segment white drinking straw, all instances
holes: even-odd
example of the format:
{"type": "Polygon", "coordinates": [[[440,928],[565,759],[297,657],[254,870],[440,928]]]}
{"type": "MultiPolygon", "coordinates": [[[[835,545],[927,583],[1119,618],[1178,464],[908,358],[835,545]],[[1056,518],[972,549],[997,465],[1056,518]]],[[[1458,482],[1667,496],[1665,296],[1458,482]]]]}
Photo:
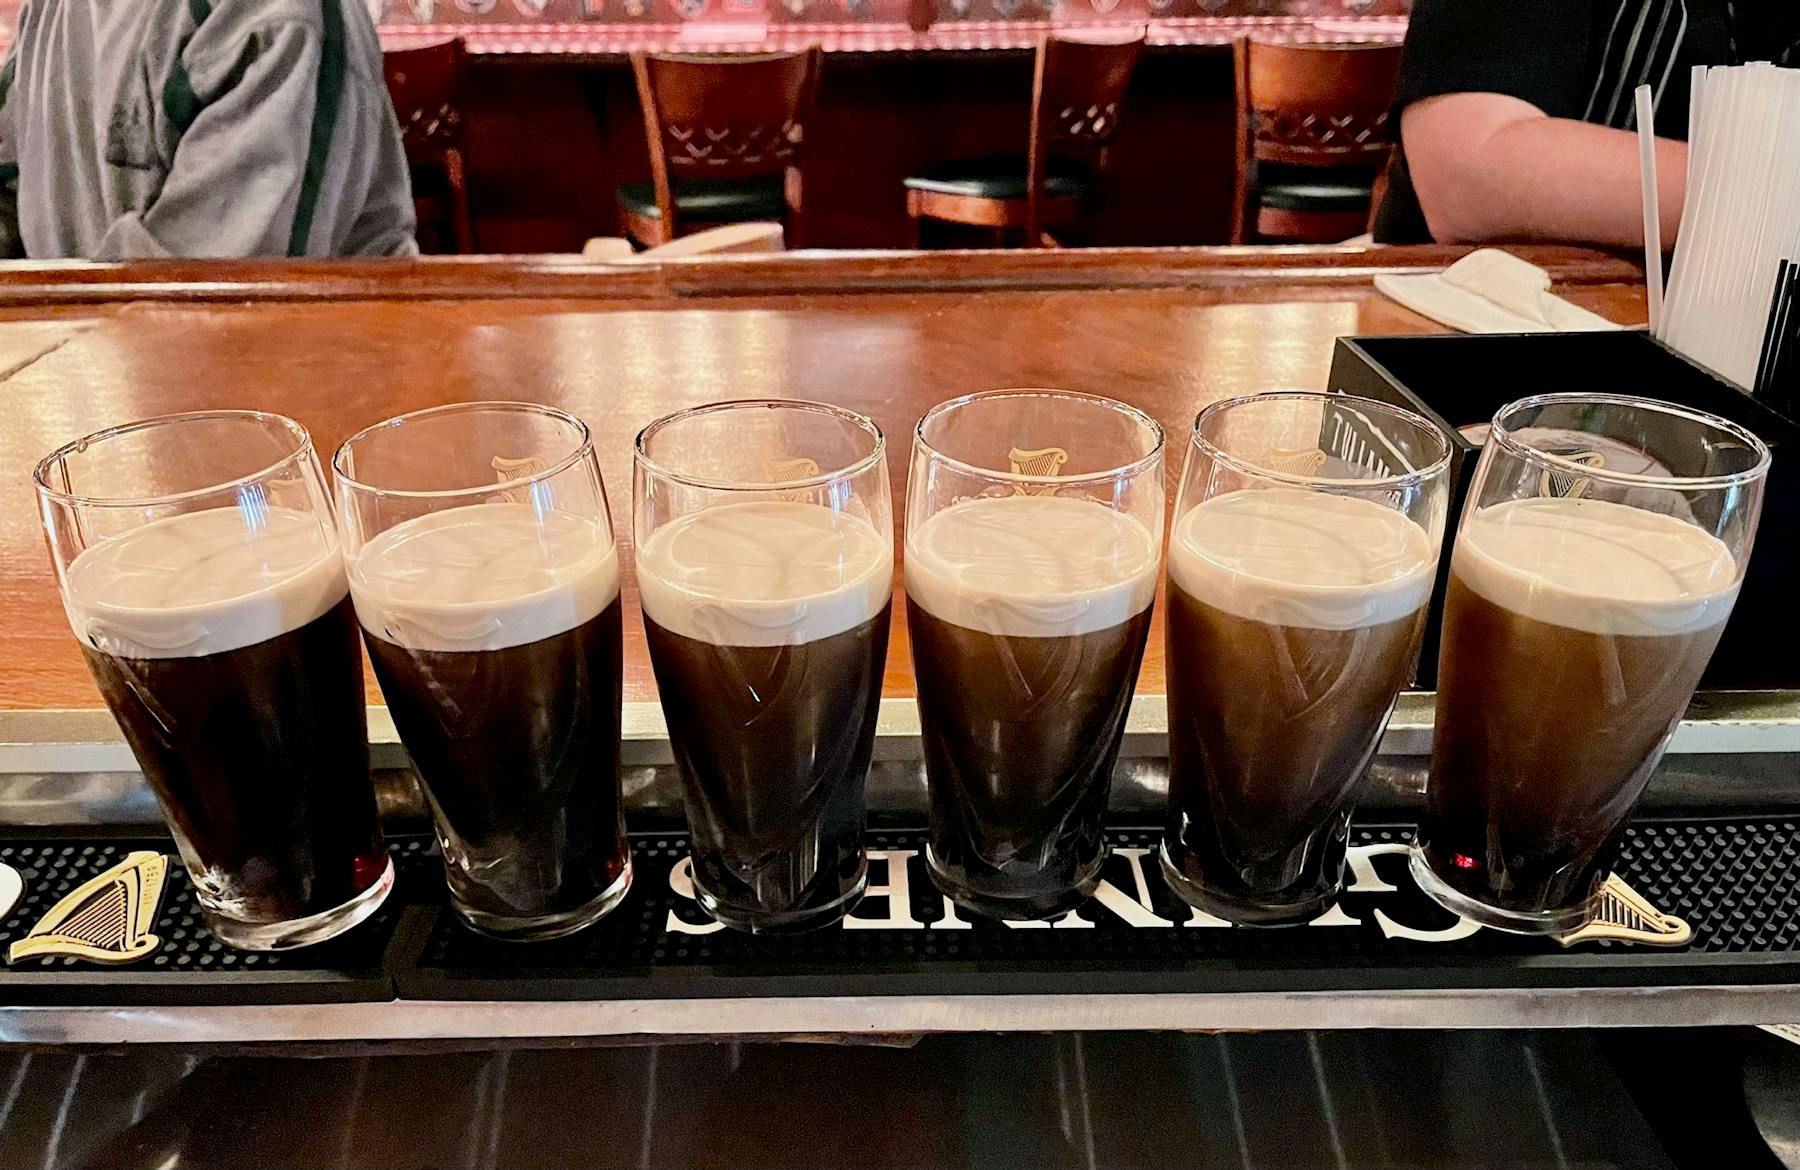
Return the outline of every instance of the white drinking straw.
{"type": "Polygon", "coordinates": [[[1644,231],[1644,247],[1650,329],[1653,335],[1659,332],[1662,320],[1663,298],[1662,252],[1660,238],[1660,215],[1656,160],[1656,144],[1652,88],[1647,84],[1637,86],[1635,93],[1639,145],[1644,231]]]}
{"type": "MultiPolygon", "coordinates": [[[[1708,66],[1695,64],[1690,71],[1690,104],[1688,124],[1688,136],[1690,143],[1699,135],[1701,126],[1705,84],[1707,79],[1708,66]]],[[[1687,183],[1691,189],[1695,174],[1694,165],[1695,151],[1690,149],[1688,153],[1687,183]]]]}

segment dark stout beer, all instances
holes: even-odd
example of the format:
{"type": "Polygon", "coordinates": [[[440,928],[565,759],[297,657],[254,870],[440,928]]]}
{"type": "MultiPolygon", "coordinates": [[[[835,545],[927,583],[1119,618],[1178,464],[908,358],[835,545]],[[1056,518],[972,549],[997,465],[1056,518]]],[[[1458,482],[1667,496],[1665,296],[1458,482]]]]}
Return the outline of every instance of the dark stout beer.
{"type": "Polygon", "coordinates": [[[361,897],[378,903],[392,879],[370,780],[360,652],[337,546],[315,516],[269,507],[253,522],[235,508],[175,515],[86,550],[69,566],[67,588],[68,613],[92,671],[165,814],[192,879],[221,936],[235,945],[262,949],[303,944],[343,928],[335,913],[361,897]]]}
{"type": "Polygon", "coordinates": [[[695,844],[694,879],[729,920],[733,909],[806,915],[836,906],[863,883],[864,782],[870,762],[892,606],[869,621],[838,634],[795,646],[729,646],[683,637],[646,618],[647,635],[678,768],[691,785],[688,820],[695,844]]]}
{"type": "Polygon", "coordinates": [[[1091,895],[1104,857],[1103,822],[1113,772],[1150,621],[1158,558],[1157,538],[1133,517],[1087,499],[1023,495],[970,500],[939,511],[907,538],[908,616],[929,785],[931,816],[930,868],[935,882],[958,903],[993,916],[1024,918],[1055,916],[1091,895]]]}
{"type": "Polygon", "coordinates": [[[1229,920],[1251,924],[1302,921],[1323,910],[1340,886],[1354,796],[1416,653],[1437,559],[1426,531],[1408,517],[1369,499],[1274,487],[1207,498],[1178,519],[1170,545],[1166,648],[1170,737],[1170,815],[1163,850],[1173,889],[1191,903],[1229,920]]]}
{"type": "Polygon", "coordinates": [[[581,928],[617,904],[629,885],[629,851],[624,832],[620,792],[621,628],[617,559],[603,526],[566,512],[539,513],[525,504],[475,504],[436,512],[386,530],[364,547],[350,570],[357,606],[382,691],[432,804],[454,904],[476,928],[502,936],[544,938],[581,928]]]}
{"type": "Polygon", "coordinates": [[[1737,590],[1735,561],[1725,545],[1707,532],[1673,517],[1606,501],[1547,497],[1493,505],[1466,519],[1457,540],[1446,604],[1429,812],[1420,837],[1431,874],[1455,893],[1508,911],[1565,912],[1576,926],[1612,861],[1630,813],[1714,650],[1737,590]]]}
{"type": "Polygon", "coordinates": [[[840,919],[860,896],[867,880],[863,845],[864,787],[872,753],[891,615],[892,549],[867,521],[813,504],[776,499],[721,505],[688,514],[658,529],[638,553],[639,579],[649,646],[675,759],[684,784],[693,851],[693,878],[701,904],[722,922],[756,932],[806,929],[840,919]]]}

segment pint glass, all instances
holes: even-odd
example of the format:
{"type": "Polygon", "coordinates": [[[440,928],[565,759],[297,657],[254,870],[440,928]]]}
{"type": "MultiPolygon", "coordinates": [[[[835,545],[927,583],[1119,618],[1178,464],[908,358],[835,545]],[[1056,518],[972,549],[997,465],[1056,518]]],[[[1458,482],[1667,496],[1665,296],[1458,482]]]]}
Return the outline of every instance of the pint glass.
{"type": "Polygon", "coordinates": [[[428,409],[385,421],[354,435],[333,460],[352,597],[382,692],[430,803],[454,910],[475,930],[501,938],[536,941],[573,933],[608,913],[628,892],[632,868],[623,826],[620,783],[621,621],[619,567],[603,485],[586,426],[565,411],[525,403],[477,402],[428,409]]]}
{"type": "Polygon", "coordinates": [[[256,412],[216,411],[157,418],[93,434],[46,457],[34,471],[42,516],[66,611],[96,681],[159,801],[213,934],[232,946],[254,950],[286,949],[334,937],[375,913],[393,884],[393,867],[381,840],[369,768],[361,656],[328,494],[308,432],[289,418],[256,412]]]}
{"type": "Polygon", "coordinates": [[[871,420],[854,412],[808,401],[760,400],[716,404],[678,413],[652,423],[636,439],[634,484],[637,572],[649,649],[684,794],[692,842],[692,878],[699,903],[720,922],[753,933],[795,932],[836,922],[852,908],[865,891],[864,794],[881,694],[893,595],[892,510],[883,436],[871,420]]]}
{"type": "Polygon", "coordinates": [[[1500,409],[1490,428],[1458,530],[1446,598],[1427,815],[1411,860],[1421,887],[1447,908],[1489,926],[1526,933],[1557,933],[1585,924],[1634,807],[1691,697],[1735,602],[1756,530],[1769,451],[1757,437],[1729,421],[1672,405],[1623,396],[1555,394],[1525,399],[1500,409]]]}
{"type": "Polygon", "coordinates": [[[1170,806],[1161,860],[1170,887],[1187,902],[1220,918],[1248,926],[1307,922],[1330,907],[1341,887],[1354,799],[1399,691],[1410,677],[1432,592],[1447,509],[1449,444],[1441,429],[1412,412],[1361,398],[1280,392],[1229,399],[1204,409],[1195,422],[1169,545],[1165,648],[1170,740],[1170,806]]]}
{"type": "Polygon", "coordinates": [[[928,867],[936,884],[958,904],[994,918],[1054,918],[1084,901],[1096,887],[1105,852],[1102,829],[1114,768],[1148,631],[1158,574],[1164,505],[1162,429],[1144,412],[1108,399],[1054,390],[1020,389],[970,395],[933,407],[917,426],[908,490],[904,579],[931,810],[928,867]]]}

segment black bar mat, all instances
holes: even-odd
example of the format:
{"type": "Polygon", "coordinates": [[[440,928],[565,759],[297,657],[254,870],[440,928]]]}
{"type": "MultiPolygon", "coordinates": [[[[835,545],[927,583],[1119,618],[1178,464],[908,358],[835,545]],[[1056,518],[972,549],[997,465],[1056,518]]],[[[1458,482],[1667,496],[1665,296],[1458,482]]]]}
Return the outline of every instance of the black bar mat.
{"type": "Polygon", "coordinates": [[[162,851],[168,858],[166,882],[154,931],[162,941],[156,952],[128,965],[110,966],[70,957],[38,956],[0,967],[0,1006],[114,1006],[320,1003],[389,1000],[394,986],[386,966],[386,954],[411,897],[435,897],[443,878],[427,838],[393,842],[398,882],[382,909],[357,928],[324,944],[280,953],[251,953],[227,948],[209,933],[200,914],[187,873],[168,838],[92,838],[35,837],[0,840],[0,859],[22,872],[23,897],[0,924],[0,957],[8,944],[24,937],[48,910],[67,893],[137,850],[162,851]]]}
{"type": "Polygon", "coordinates": [[[968,926],[951,923],[924,869],[922,831],[871,832],[871,891],[851,923],[788,938],[755,938],[713,926],[691,900],[676,893],[688,844],[682,833],[634,834],[634,887],[626,901],[603,922],[570,938],[539,944],[508,944],[479,937],[440,908],[412,961],[394,965],[402,998],[516,1000],[788,996],[1144,993],[1684,985],[1800,982],[1800,824],[1793,819],[1644,820],[1630,829],[1619,873],[1661,910],[1686,918],[1696,933],[1688,946],[1671,949],[1606,942],[1564,946],[1474,927],[1430,903],[1409,879],[1404,849],[1410,826],[1359,826],[1350,888],[1327,922],[1278,930],[1199,926],[1161,880],[1156,860],[1158,829],[1115,829],[1102,896],[1079,910],[1078,920],[1018,927],[962,915],[968,926]],[[896,865],[904,866],[904,898],[892,894],[896,865]]]}
{"type": "Polygon", "coordinates": [[[207,933],[171,844],[166,838],[0,838],[0,858],[23,871],[25,896],[0,925],[0,945],[21,938],[62,895],[135,849],[159,849],[171,857],[154,954],[131,966],[109,967],[70,958],[30,958],[0,969],[0,1006],[109,1006],[322,1003],[391,999],[520,1000],[858,995],[1045,994],[1722,985],[1800,982],[1800,822],[1787,819],[1648,819],[1632,827],[1619,870],[1624,878],[1662,910],[1686,918],[1696,931],[1689,945],[1670,949],[1597,942],[1574,947],[1477,929],[1429,903],[1408,878],[1404,849],[1411,827],[1375,824],[1356,829],[1350,884],[1338,910],[1320,924],[1269,931],[1203,925],[1164,885],[1156,864],[1157,829],[1116,828],[1102,894],[1063,922],[1012,926],[967,915],[953,921],[925,872],[921,830],[871,831],[871,892],[849,923],[789,938],[754,938],[718,927],[677,890],[689,843],[677,832],[634,833],[635,888],[603,922],[570,938],[539,944],[500,943],[469,932],[445,907],[441,870],[429,838],[394,840],[400,878],[386,906],[368,922],[335,941],[298,951],[254,955],[225,948],[207,933]]]}

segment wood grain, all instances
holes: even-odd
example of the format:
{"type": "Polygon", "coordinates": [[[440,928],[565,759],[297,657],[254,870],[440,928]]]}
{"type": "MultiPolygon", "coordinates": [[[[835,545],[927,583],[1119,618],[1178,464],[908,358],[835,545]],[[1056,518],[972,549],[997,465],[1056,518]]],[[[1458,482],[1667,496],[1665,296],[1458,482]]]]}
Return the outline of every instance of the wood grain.
{"type": "MultiPolygon", "coordinates": [[[[1312,289],[1335,285],[1367,286],[1374,274],[1440,269],[1469,252],[1462,246],[1365,247],[1331,246],[1075,249],[1059,251],[801,252],[772,256],[704,256],[666,263],[595,263],[576,255],[429,257],[418,260],[178,260],[117,263],[0,263],[0,306],[34,310],[34,316],[80,313],[83,306],[141,301],[239,304],[259,301],[580,299],[597,302],[813,293],[1029,291],[1073,289],[1244,288],[1312,289]]],[[[1564,285],[1641,283],[1642,269],[1633,259],[1564,245],[1513,248],[1564,285]]]]}
{"type": "MultiPolygon", "coordinates": [[[[962,262],[963,280],[903,258],[788,261],[758,269],[766,260],[573,278],[557,265],[464,265],[459,290],[431,297],[428,265],[381,269],[263,265],[220,276],[207,287],[231,286],[249,303],[214,303],[212,292],[170,277],[181,266],[107,271],[103,303],[71,310],[42,291],[59,280],[79,301],[97,286],[77,280],[82,270],[0,276],[0,353],[17,330],[90,317],[73,335],[16,333],[62,344],[34,356],[0,385],[0,708],[92,707],[100,704],[61,612],[28,478],[36,460],[63,442],[123,421],[186,409],[254,406],[288,413],[310,427],[327,456],[349,433],[388,415],[457,400],[503,397],[555,403],[581,415],[593,429],[622,545],[629,541],[630,446],[635,431],[670,410],[727,398],[766,396],[825,399],[869,412],[888,435],[897,504],[906,479],[906,455],[916,418],[932,403],[969,390],[1018,385],[1052,385],[1114,396],[1145,408],[1170,434],[1170,486],[1176,482],[1192,417],[1206,403],[1232,394],[1283,386],[1322,389],[1334,339],[1339,335],[1429,332],[1433,327],[1373,292],[1368,272],[1389,265],[1442,264],[1444,251],[1315,255],[1309,268],[1282,252],[1231,251],[1206,262],[1197,253],[1160,258],[1043,255],[1036,284],[1016,257],[962,262]],[[1144,284],[1083,283],[1139,271],[1144,284]],[[9,294],[34,285],[37,307],[9,294]],[[1183,280],[1158,281],[1165,264],[1183,280]]],[[[1622,321],[1642,320],[1642,290],[1633,283],[1593,280],[1564,290],[1583,305],[1622,321]]],[[[633,583],[627,575],[627,698],[653,697],[633,583]]],[[[1619,276],[1620,261],[1565,251],[1537,255],[1577,277],[1619,276]]],[[[911,674],[904,629],[898,627],[886,675],[887,694],[909,694],[911,674]]],[[[1140,691],[1159,692],[1163,683],[1160,635],[1153,636],[1140,691]]]]}

